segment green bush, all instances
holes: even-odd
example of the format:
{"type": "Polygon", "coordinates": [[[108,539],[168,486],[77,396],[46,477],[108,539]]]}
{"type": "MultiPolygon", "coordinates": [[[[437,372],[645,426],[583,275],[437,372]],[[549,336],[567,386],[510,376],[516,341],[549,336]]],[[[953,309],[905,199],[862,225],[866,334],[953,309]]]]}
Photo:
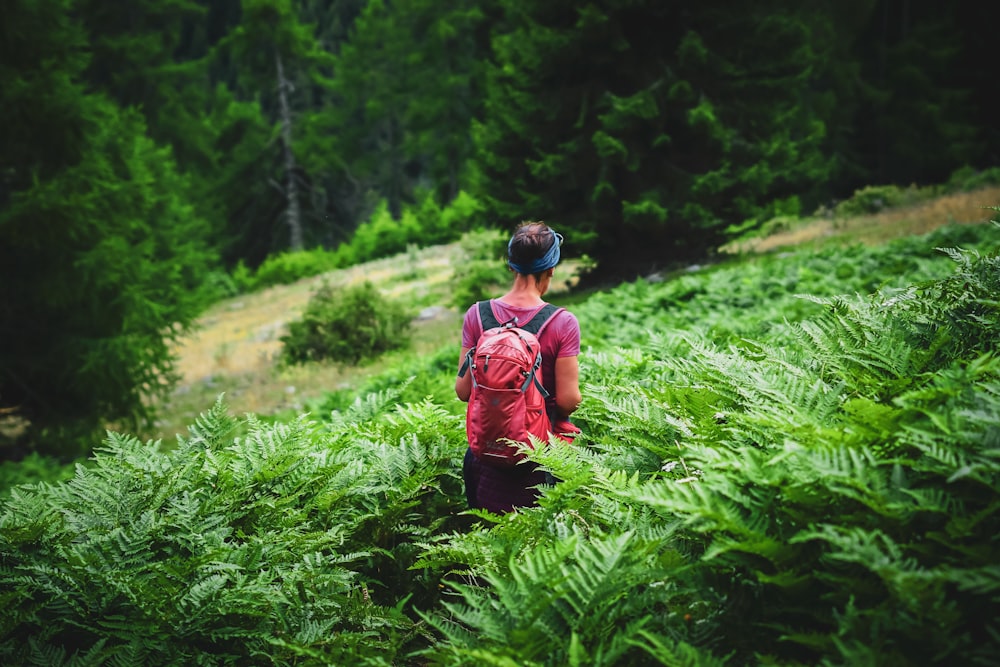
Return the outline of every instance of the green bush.
{"type": "Polygon", "coordinates": [[[463,309],[477,301],[496,296],[510,282],[511,276],[503,258],[505,257],[507,238],[495,230],[478,230],[462,236],[461,247],[467,259],[454,268],[454,288],[451,301],[453,306],[463,309]]]}
{"type": "Polygon", "coordinates": [[[835,208],[835,216],[840,217],[848,217],[873,214],[889,208],[916,203],[931,196],[932,192],[928,189],[922,189],[912,185],[906,189],[893,185],[884,185],[882,186],[868,186],[856,191],[850,198],[839,203],[835,208]]]}
{"type": "Polygon", "coordinates": [[[421,205],[416,213],[422,233],[422,237],[419,241],[421,245],[425,245],[445,243],[455,240],[463,233],[473,229],[480,217],[483,209],[482,204],[474,197],[464,192],[460,192],[456,197],[443,208],[438,206],[432,196],[428,196],[421,205]]]}
{"type": "Polygon", "coordinates": [[[290,284],[302,279],[318,275],[344,266],[341,254],[320,248],[310,250],[282,253],[268,258],[257,269],[252,284],[256,290],[275,285],[290,284]]]}
{"type": "Polygon", "coordinates": [[[451,242],[473,227],[482,210],[481,203],[470,195],[461,193],[444,208],[438,205],[430,194],[417,207],[405,209],[399,221],[392,218],[385,201],[381,202],[369,219],[358,226],[349,242],[340,244],[335,250],[319,249],[283,253],[267,258],[253,274],[241,261],[227,278],[218,278],[211,293],[219,298],[282,284],[288,284],[333,270],[406,252],[411,252],[416,248],[451,242]]]}
{"type": "Polygon", "coordinates": [[[460,246],[469,260],[490,260],[502,262],[506,256],[508,236],[496,230],[477,229],[462,236],[460,246]]]}
{"type": "Polygon", "coordinates": [[[407,251],[410,246],[423,247],[451,242],[473,227],[482,210],[480,202],[467,193],[460,193],[457,197],[444,207],[439,206],[431,193],[423,198],[417,206],[405,209],[399,220],[393,219],[385,202],[381,203],[369,219],[357,228],[350,242],[344,247],[351,251],[350,263],[360,263],[394,255],[407,251]]]}
{"type": "Polygon", "coordinates": [[[240,259],[230,274],[231,280],[236,287],[239,293],[245,293],[254,290],[254,280],[253,271],[240,259]]]}
{"type": "Polygon", "coordinates": [[[994,167],[982,170],[977,170],[971,167],[967,166],[954,171],[945,187],[948,192],[966,192],[987,186],[1000,184],[1000,167],[994,167]]]}
{"type": "Polygon", "coordinates": [[[409,343],[410,316],[400,304],[388,300],[369,282],[358,286],[340,289],[324,284],[310,300],[301,320],[290,323],[289,333],[280,339],[284,343],[283,357],[287,362],[298,363],[326,359],[354,364],[409,343]]]}
{"type": "Polygon", "coordinates": [[[228,298],[235,296],[245,291],[241,285],[235,278],[233,274],[218,270],[214,270],[207,273],[200,288],[201,293],[206,305],[228,298]]]}
{"type": "Polygon", "coordinates": [[[364,262],[393,255],[405,251],[408,243],[419,238],[419,226],[415,214],[409,211],[404,212],[400,220],[394,220],[389,212],[387,204],[383,201],[368,220],[359,225],[350,241],[350,245],[354,253],[356,262],[364,262]]]}
{"type": "Polygon", "coordinates": [[[473,260],[456,269],[455,274],[455,285],[452,294],[452,305],[463,309],[478,301],[497,296],[503,291],[510,278],[510,274],[506,267],[499,260],[473,260]]]}

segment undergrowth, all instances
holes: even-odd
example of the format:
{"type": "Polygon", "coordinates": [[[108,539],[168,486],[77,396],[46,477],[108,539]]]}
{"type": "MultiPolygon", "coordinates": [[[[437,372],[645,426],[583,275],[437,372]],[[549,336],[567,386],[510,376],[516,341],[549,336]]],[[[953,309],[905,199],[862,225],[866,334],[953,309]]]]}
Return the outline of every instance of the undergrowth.
{"type": "Polygon", "coordinates": [[[172,450],[116,433],[72,479],[19,486],[0,505],[0,658],[5,664],[532,665],[995,664],[999,661],[1000,535],[1000,326],[998,230],[985,227],[942,232],[875,250],[859,248],[722,265],[663,283],[637,281],[574,307],[586,336],[581,362],[585,400],[575,419],[585,429],[576,446],[541,447],[530,455],[561,481],[543,492],[539,506],[501,516],[465,511],[459,469],[465,445],[461,403],[447,396],[457,360],[452,349],[373,379],[368,392],[335,395],[308,415],[277,423],[231,417],[222,402],[206,412],[172,450]]]}

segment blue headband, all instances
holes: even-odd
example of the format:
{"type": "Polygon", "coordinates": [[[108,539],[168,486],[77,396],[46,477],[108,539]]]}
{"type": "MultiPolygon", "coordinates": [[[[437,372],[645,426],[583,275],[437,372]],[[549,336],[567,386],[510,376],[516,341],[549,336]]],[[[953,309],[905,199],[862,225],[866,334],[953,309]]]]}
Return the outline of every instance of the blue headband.
{"type": "Polygon", "coordinates": [[[536,259],[530,264],[526,265],[518,264],[510,260],[510,256],[511,248],[514,238],[512,237],[508,244],[508,263],[511,268],[518,273],[524,275],[532,275],[547,270],[556,266],[560,260],[561,253],[560,248],[563,241],[563,236],[555,232],[550,227],[549,231],[553,234],[553,243],[545,255],[536,259]]]}

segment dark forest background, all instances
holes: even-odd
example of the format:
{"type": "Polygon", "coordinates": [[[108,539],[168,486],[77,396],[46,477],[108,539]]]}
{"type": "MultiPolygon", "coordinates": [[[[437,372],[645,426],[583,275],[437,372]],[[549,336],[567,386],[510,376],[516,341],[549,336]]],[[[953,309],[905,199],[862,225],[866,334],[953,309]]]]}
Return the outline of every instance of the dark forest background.
{"type": "MultiPolygon", "coordinates": [[[[868,184],[926,184],[1000,165],[995,33],[1000,13],[997,3],[890,0],[715,2],[477,0],[388,2],[383,0],[137,0],[123,4],[90,0],[7,0],[0,30],[0,408],[33,424],[32,438],[71,441],[103,420],[145,417],[144,396],[170,384],[169,343],[206,304],[206,287],[218,276],[255,268],[285,250],[345,247],[373,214],[408,226],[407,242],[430,244],[450,240],[477,224],[507,228],[523,219],[545,219],[566,234],[569,254],[589,254],[601,275],[625,277],[647,267],[703,258],[725,241],[778,215],[798,215],[830,205],[868,184]],[[462,201],[462,215],[447,214],[456,201],[462,201]]],[[[398,252],[398,246],[377,244],[376,252],[398,252]]]]}

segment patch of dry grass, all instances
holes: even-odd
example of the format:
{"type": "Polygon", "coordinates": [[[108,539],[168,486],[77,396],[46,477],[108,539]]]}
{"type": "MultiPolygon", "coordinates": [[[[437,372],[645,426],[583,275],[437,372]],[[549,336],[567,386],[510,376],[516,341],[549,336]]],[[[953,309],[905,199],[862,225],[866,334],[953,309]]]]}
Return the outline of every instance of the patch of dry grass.
{"type": "Polygon", "coordinates": [[[723,251],[735,253],[765,253],[781,248],[816,245],[858,243],[877,245],[897,238],[924,234],[946,224],[971,224],[984,223],[997,215],[984,207],[1000,205],[1000,187],[993,186],[971,192],[948,195],[908,206],[891,209],[875,214],[844,219],[824,218],[806,220],[793,228],[760,238],[750,239],[723,247],[723,251]]]}

